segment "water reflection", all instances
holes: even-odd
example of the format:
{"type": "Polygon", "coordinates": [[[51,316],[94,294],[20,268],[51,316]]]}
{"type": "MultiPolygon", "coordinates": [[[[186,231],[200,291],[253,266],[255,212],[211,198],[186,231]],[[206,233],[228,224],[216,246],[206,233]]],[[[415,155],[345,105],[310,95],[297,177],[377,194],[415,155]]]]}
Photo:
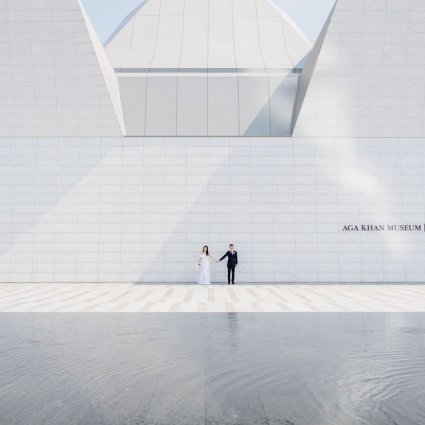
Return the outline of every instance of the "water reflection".
{"type": "Polygon", "coordinates": [[[354,425],[367,424],[417,425],[425,422],[425,314],[115,314],[89,314],[0,314],[0,424],[80,424],[121,424],[218,424],[354,425]]]}

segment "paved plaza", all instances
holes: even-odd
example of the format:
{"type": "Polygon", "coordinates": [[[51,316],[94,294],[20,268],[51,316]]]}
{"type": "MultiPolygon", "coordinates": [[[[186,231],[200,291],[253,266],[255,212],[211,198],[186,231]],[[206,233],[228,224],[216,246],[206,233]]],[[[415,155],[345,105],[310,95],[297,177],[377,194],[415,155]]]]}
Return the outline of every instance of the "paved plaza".
{"type": "Polygon", "coordinates": [[[123,284],[1,284],[0,289],[0,312],[7,312],[425,312],[425,285],[266,285],[221,285],[201,286],[197,285],[123,284]]]}

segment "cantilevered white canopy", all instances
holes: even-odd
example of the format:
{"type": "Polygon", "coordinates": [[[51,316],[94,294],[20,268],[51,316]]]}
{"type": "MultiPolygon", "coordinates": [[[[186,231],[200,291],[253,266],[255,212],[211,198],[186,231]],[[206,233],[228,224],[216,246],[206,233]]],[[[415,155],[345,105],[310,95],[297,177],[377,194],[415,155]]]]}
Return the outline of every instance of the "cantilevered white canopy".
{"type": "Polygon", "coordinates": [[[173,70],[222,71],[278,69],[291,70],[298,67],[313,46],[296,26],[285,18],[273,4],[267,0],[148,0],[105,47],[114,68],[120,70],[139,69],[144,71],[173,70]]]}
{"type": "MultiPolygon", "coordinates": [[[[330,17],[316,43],[312,43],[275,0],[144,0],[136,10],[125,19],[103,46],[98,40],[93,40],[124,134],[138,136],[147,135],[276,136],[291,135],[330,17]]],[[[92,38],[96,38],[95,32],[88,21],[92,38]]]]}

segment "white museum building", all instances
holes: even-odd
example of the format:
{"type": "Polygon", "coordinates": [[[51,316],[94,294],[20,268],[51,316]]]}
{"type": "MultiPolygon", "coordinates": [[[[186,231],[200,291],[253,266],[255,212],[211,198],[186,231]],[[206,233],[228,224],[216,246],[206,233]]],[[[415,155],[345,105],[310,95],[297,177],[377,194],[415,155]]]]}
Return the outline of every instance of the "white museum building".
{"type": "MultiPolygon", "coordinates": [[[[87,0],[22,0],[0,2],[0,282],[196,282],[193,262],[205,243],[217,257],[225,252],[229,243],[235,243],[239,257],[237,282],[290,283],[348,282],[352,283],[425,282],[425,55],[425,3],[420,1],[318,0],[124,0],[116,10],[112,2],[104,2],[104,15],[95,16],[87,0]],[[96,18],[111,19],[107,30],[96,18]]],[[[211,265],[214,282],[226,281],[224,265],[211,265]]]]}

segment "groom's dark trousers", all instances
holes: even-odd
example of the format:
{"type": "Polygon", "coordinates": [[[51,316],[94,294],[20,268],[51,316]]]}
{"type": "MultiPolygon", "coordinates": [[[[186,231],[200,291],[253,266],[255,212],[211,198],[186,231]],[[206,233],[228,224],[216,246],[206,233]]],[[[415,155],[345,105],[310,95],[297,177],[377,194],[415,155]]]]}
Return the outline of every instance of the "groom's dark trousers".
{"type": "Polygon", "coordinates": [[[228,283],[232,282],[232,284],[234,284],[235,266],[236,265],[231,266],[227,265],[228,271],[228,283]]]}
{"type": "Polygon", "coordinates": [[[221,257],[220,261],[227,257],[228,258],[227,262],[228,274],[228,283],[232,282],[233,285],[234,283],[235,269],[238,262],[237,252],[236,251],[230,252],[232,251],[228,251],[221,257]]]}

